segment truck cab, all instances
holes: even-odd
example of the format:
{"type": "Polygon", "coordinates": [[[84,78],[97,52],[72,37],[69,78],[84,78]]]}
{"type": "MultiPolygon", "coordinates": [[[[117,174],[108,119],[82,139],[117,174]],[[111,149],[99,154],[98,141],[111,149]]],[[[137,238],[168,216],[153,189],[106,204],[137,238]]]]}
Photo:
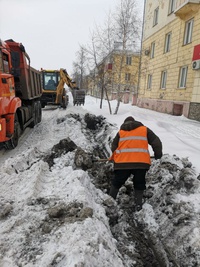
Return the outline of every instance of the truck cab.
{"type": "Polygon", "coordinates": [[[9,39],[5,41],[0,41],[0,145],[2,145],[8,149],[12,149],[17,146],[19,137],[26,127],[30,127],[33,128],[37,123],[41,122],[41,110],[40,97],[42,93],[41,86],[40,72],[30,66],[30,59],[22,44],[9,39]]]}

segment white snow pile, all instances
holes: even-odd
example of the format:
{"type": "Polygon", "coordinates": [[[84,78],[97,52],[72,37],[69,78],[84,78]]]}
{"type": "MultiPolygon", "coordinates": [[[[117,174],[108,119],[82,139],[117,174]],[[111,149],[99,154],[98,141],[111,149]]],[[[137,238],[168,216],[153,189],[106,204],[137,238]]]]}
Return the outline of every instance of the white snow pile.
{"type": "MultiPolygon", "coordinates": [[[[1,168],[0,179],[1,183],[0,198],[0,267],[91,267],[174,266],[189,267],[200,266],[200,184],[199,177],[188,158],[182,158],[175,155],[165,154],[161,160],[154,160],[147,176],[147,189],[145,193],[145,203],[141,212],[134,213],[132,209],[133,205],[133,186],[131,178],[121,189],[116,201],[112,200],[107,194],[112,176],[112,164],[93,162],[93,158],[108,157],[110,150],[109,146],[118,128],[116,124],[112,124],[102,116],[89,115],[95,123],[89,125],[87,120],[88,110],[92,113],[86,98],[86,107],[74,107],[70,106],[65,110],[48,108],[44,110],[42,122],[33,129],[27,129],[21,139],[17,148],[12,151],[0,150],[1,168]]],[[[119,122],[124,118],[124,114],[120,117],[119,122]]]]}
{"type": "Polygon", "coordinates": [[[199,239],[200,229],[200,201],[199,197],[200,193],[200,178],[191,167],[191,163],[186,159],[181,159],[175,156],[164,155],[161,160],[154,161],[148,173],[147,178],[148,187],[145,193],[146,197],[146,203],[145,203],[142,211],[136,215],[137,219],[143,226],[145,232],[152,243],[156,240],[154,247],[155,252],[160,254],[163,249],[162,257],[164,257],[163,262],[166,262],[166,266],[178,266],[185,267],[200,266],[200,243],[199,239]],[[173,265],[169,265],[171,261],[173,265]],[[167,254],[167,260],[165,254],[167,254]]]}

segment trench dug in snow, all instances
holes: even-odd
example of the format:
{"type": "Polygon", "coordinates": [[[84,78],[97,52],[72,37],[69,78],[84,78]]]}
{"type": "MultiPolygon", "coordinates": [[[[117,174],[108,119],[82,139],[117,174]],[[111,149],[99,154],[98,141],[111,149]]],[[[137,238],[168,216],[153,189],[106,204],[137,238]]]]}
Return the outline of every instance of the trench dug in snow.
{"type": "MultiPolygon", "coordinates": [[[[109,220],[110,229],[113,236],[117,241],[116,245],[123,263],[124,267],[136,266],[137,267],[172,267],[176,266],[185,267],[196,267],[200,266],[200,246],[198,238],[195,234],[200,228],[200,214],[188,200],[188,196],[193,195],[198,195],[200,191],[200,184],[199,179],[192,168],[192,164],[186,159],[181,159],[174,155],[164,155],[161,160],[153,160],[151,167],[147,174],[147,187],[144,197],[145,201],[143,208],[140,212],[134,212],[134,201],[132,177],[129,178],[125,185],[121,188],[116,201],[108,196],[103,202],[104,209],[109,220]]],[[[56,161],[67,154],[71,157],[71,167],[75,170],[81,170],[88,173],[93,185],[107,194],[113,177],[113,167],[112,163],[99,161],[97,159],[108,158],[110,154],[110,145],[113,137],[112,135],[113,125],[109,124],[102,115],[97,117],[87,113],[84,117],[77,114],[69,114],[75,121],[81,124],[81,130],[87,140],[89,140],[91,145],[89,150],[85,151],[76,145],[75,141],[68,138],[60,140],[49,152],[38,156],[37,162],[44,161],[48,163],[49,170],[51,171],[55,165],[56,161]]],[[[76,201],[67,204],[59,199],[41,197],[30,198],[27,204],[31,213],[32,208],[42,212],[38,215],[45,218],[38,220],[39,224],[34,228],[26,229],[25,239],[23,241],[24,245],[18,260],[17,266],[23,266],[23,262],[34,262],[41,252],[41,245],[48,237],[54,229],[58,229],[63,225],[83,221],[87,218],[92,218],[93,214],[93,209],[88,207],[84,207],[83,203],[76,201]],[[23,259],[22,265],[20,265],[20,259],[23,259]]],[[[5,203],[0,199],[1,208],[0,211],[0,220],[6,220],[12,211],[12,203],[5,203]]],[[[63,260],[64,255],[57,253],[49,266],[53,267],[62,266],[58,264],[63,260]]],[[[0,247],[0,254],[2,254],[9,248],[5,239],[5,244],[0,247]]],[[[62,124],[67,120],[67,116],[57,120],[57,124],[62,124]]],[[[16,221],[12,227],[18,227],[20,221],[16,221]]],[[[35,185],[39,191],[41,185],[35,185]]],[[[16,173],[21,171],[15,170],[16,173]]]]}
{"type": "MultiPolygon", "coordinates": [[[[183,267],[196,266],[200,266],[198,248],[190,246],[192,242],[189,237],[191,229],[189,225],[194,224],[193,229],[195,225],[194,219],[196,215],[193,210],[193,207],[186,201],[176,201],[177,194],[194,194],[199,181],[195,175],[192,165],[187,159],[181,159],[175,156],[165,155],[161,160],[153,161],[150,169],[147,175],[147,189],[144,197],[145,203],[141,212],[134,213],[134,204],[133,185],[131,177],[120,190],[116,202],[108,197],[104,204],[109,221],[111,231],[114,237],[117,241],[117,247],[123,258],[124,266],[152,266],[179,266],[183,267]],[[134,251],[131,245],[134,244],[134,251]]],[[[98,161],[99,158],[108,158],[110,152],[105,146],[105,138],[109,145],[112,140],[107,134],[106,131],[110,126],[103,117],[86,114],[83,120],[78,116],[74,115],[77,120],[81,121],[84,133],[88,140],[93,140],[93,151],[87,152],[76,146],[74,142],[68,138],[61,141],[52,148],[52,153],[46,156],[44,160],[48,162],[50,168],[53,165],[54,159],[70,151],[75,151],[74,162],[74,168],[81,169],[88,172],[92,182],[97,188],[102,190],[104,193],[108,193],[113,175],[113,167],[112,163],[98,161]]],[[[68,216],[73,220],[79,220],[88,216],[92,216],[92,210],[81,211],[82,216],[79,216],[81,205],[78,205],[79,212],[77,214],[77,207],[73,207],[75,212],[70,217],[68,211],[71,207],[61,207],[55,212],[57,217],[62,215],[68,216]]]]}

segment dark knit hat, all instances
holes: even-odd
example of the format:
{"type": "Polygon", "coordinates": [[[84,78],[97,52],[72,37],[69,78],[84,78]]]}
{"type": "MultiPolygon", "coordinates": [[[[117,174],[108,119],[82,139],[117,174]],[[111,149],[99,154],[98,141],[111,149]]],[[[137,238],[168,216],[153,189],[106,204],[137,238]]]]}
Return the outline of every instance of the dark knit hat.
{"type": "Polygon", "coordinates": [[[129,121],[133,121],[132,122],[136,120],[131,116],[127,117],[124,121],[124,123],[129,121]]]}

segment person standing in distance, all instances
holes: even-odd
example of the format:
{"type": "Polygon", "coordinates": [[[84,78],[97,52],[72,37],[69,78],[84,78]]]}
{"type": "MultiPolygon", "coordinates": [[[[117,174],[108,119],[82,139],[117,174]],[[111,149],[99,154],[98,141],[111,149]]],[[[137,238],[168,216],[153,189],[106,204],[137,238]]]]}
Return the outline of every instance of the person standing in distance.
{"type": "Polygon", "coordinates": [[[154,154],[155,159],[160,159],[162,156],[162,143],[158,136],[151,130],[140,122],[135,120],[132,116],[128,116],[124,121],[114,139],[111,146],[112,153],[113,153],[109,160],[114,161],[114,178],[110,190],[109,195],[116,199],[119,190],[129,177],[133,174],[134,193],[135,201],[135,210],[138,211],[142,209],[143,192],[146,188],[146,173],[150,167],[151,163],[150,154],[148,148],[148,144],[152,147],[154,154]]]}

